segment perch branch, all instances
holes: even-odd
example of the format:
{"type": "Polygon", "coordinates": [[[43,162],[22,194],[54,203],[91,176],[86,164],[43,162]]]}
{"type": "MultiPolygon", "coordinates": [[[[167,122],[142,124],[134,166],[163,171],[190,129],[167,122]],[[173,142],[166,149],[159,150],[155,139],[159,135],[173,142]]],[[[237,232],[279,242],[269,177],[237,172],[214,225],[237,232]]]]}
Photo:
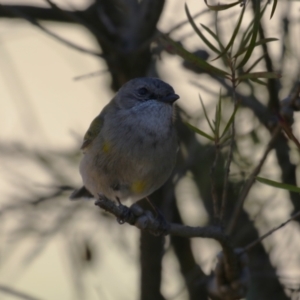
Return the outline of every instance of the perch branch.
{"type": "Polygon", "coordinates": [[[189,238],[194,237],[211,238],[216,240],[221,244],[224,255],[224,266],[227,279],[230,282],[238,278],[239,273],[238,260],[233,248],[230,243],[228,238],[220,226],[196,227],[192,227],[174,223],[164,222],[163,227],[160,218],[155,218],[150,211],[144,211],[142,208],[135,204],[129,208],[121,204],[117,205],[112,201],[101,195],[99,195],[99,199],[95,203],[95,205],[114,215],[121,224],[126,223],[133,225],[142,230],[146,230],[151,233],[168,234],[189,238]]]}

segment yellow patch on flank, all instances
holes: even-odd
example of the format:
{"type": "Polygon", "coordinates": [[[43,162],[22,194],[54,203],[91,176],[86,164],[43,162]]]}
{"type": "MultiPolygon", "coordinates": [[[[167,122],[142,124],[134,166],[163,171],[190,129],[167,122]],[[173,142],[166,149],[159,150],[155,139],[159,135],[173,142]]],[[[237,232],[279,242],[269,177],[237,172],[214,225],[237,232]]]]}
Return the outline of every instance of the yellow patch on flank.
{"type": "Polygon", "coordinates": [[[111,145],[106,141],[104,141],[103,144],[102,149],[104,153],[108,153],[110,151],[111,147],[111,145]]]}
{"type": "Polygon", "coordinates": [[[141,193],[145,190],[146,186],[146,182],[144,181],[135,181],[131,186],[131,191],[137,194],[141,193]]]}

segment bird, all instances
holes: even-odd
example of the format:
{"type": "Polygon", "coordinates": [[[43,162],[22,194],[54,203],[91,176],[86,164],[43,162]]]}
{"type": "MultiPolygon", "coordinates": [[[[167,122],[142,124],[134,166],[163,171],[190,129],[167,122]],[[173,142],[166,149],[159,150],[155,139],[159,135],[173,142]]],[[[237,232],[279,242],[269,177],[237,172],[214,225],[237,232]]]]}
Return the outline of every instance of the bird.
{"type": "Polygon", "coordinates": [[[92,122],[84,137],[82,145],[83,156],[79,168],[83,183],[83,187],[73,192],[69,198],[74,199],[84,197],[97,199],[100,194],[111,200],[115,200],[120,203],[129,199],[134,202],[138,201],[148,196],[163,185],[171,175],[176,162],[178,143],[176,131],[174,124],[175,120],[174,103],[179,98],[171,85],[157,78],[149,77],[139,77],[131,80],[124,84],[112,99],[92,122]]]}

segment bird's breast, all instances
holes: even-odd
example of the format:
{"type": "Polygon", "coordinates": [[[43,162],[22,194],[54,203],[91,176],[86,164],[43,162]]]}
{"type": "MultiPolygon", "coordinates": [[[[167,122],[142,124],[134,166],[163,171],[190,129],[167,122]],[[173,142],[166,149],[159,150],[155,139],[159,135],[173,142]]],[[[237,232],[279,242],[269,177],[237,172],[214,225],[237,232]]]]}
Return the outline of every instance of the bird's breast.
{"type": "MultiPolygon", "coordinates": [[[[163,103],[155,103],[158,101],[152,101],[155,102],[138,108],[120,112],[106,122],[103,134],[111,139],[110,144],[114,144],[120,149],[131,154],[147,156],[147,153],[154,152],[167,151],[176,144],[176,135],[172,118],[173,113],[171,105],[163,103]]],[[[106,144],[109,141],[105,141],[106,144]]]]}

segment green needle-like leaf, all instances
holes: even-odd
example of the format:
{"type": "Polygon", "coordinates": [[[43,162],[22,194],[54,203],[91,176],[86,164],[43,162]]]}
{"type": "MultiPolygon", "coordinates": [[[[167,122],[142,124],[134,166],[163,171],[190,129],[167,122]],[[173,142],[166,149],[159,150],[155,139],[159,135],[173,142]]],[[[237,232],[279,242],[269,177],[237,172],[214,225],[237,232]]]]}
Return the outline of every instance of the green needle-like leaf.
{"type": "MultiPolygon", "coordinates": [[[[260,39],[262,40],[256,42],[254,46],[255,47],[259,46],[260,45],[275,41],[279,41],[278,40],[277,38],[268,38],[264,39],[260,39]]],[[[239,56],[248,50],[248,48],[246,47],[241,49],[232,57],[237,57],[239,56]]]]}
{"type": "Polygon", "coordinates": [[[229,4],[223,4],[213,5],[209,5],[207,2],[207,0],[204,0],[206,4],[211,10],[218,11],[225,10],[230,8],[236,5],[241,3],[241,1],[239,1],[229,4]]]}
{"type": "Polygon", "coordinates": [[[253,25],[254,20],[252,20],[246,30],[244,31],[239,48],[239,50],[237,52],[238,54],[241,50],[242,49],[246,48],[246,46],[248,43],[252,35],[252,31],[253,25]]]}
{"type": "MultiPolygon", "coordinates": [[[[214,15],[214,23],[215,31],[216,35],[220,41],[219,44],[219,50],[220,48],[223,52],[225,48],[225,47],[221,41],[221,37],[224,35],[223,32],[220,31],[218,17],[219,12],[217,10],[214,15]]],[[[221,59],[224,65],[230,69],[232,67],[230,66],[232,62],[228,57],[227,55],[223,55],[222,57],[221,55],[221,59]]]]}
{"type": "Polygon", "coordinates": [[[254,14],[255,14],[254,18],[254,22],[252,32],[252,36],[250,41],[249,46],[247,50],[245,55],[237,67],[237,69],[238,69],[244,66],[250,58],[255,46],[257,36],[260,24],[260,20],[262,15],[262,12],[260,12],[260,0],[255,0],[257,1],[253,1],[253,5],[255,5],[255,10],[254,14]]]}
{"type": "MultiPolygon", "coordinates": [[[[239,51],[238,49],[237,53],[242,49],[247,48],[246,46],[248,43],[252,35],[252,30],[255,18],[253,18],[251,22],[249,24],[247,28],[243,34],[241,43],[240,44],[239,51]]],[[[261,19],[266,9],[267,5],[265,5],[261,12],[261,15],[260,17],[261,19]]]]}
{"type": "Polygon", "coordinates": [[[215,113],[215,135],[218,140],[219,138],[220,127],[222,112],[222,104],[221,93],[221,89],[220,91],[219,98],[215,113]]]}
{"type": "Polygon", "coordinates": [[[252,72],[254,73],[249,73],[241,74],[238,78],[238,80],[251,79],[268,78],[279,78],[281,77],[280,73],[276,72],[252,72]]]}
{"type": "Polygon", "coordinates": [[[261,85],[266,86],[268,85],[267,82],[264,81],[259,79],[251,79],[250,77],[250,81],[252,81],[256,83],[261,85]]]}
{"type": "Polygon", "coordinates": [[[277,4],[277,0],[274,0],[272,9],[270,17],[270,20],[272,18],[276,9],[277,4]]]}
{"type": "Polygon", "coordinates": [[[238,106],[236,106],[227,124],[226,125],[220,138],[221,139],[223,138],[229,129],[234,120],[237,110],[238,110],[238,106]]]}
{"type": "Polygon", "coordinates": [[[244,5],[241,12],[238,22],[235,28],[231,38],[228,44],[224,50],[223,49],[222,53],[217,56],[214,60],[218,59],[218,58],[227,53],[230,48],[231,47],[232,47],[236,37],[239,31],[244,14],[246,5],[244,5]]]}
{"type": "Polygon", "coordinates": [[[211,123],[207,114],[207,112],[202,99],[200,94],[199,93],[199,97],[203,111],[206,119],[208,123],[210,128],[211,128],[211,129],[214,134],[215,131],[211,123]]]}
{"type": "Polygon", "coordinates": [[[268,179],[260,177],[256,177],[256,180],[262,183],[273,187],[283,189],[292,192],[300,193],[300,188],[296,186],[288,184],[286,184],[278,182],[268,179]]]}
{"type": "Polygon", "coordinates": [[[189,21],[194,30],[197,34],[210,49],[216,53],[219,54],[221,51],[214,46],[202,33],[196,25],[189,11],[187,4],[185,4],[185,11],[189,21]]]}
{"type": "Polygon", "coordinates": [[[215,138],[211,136],[197,128],[187,122],[184,123],[194,132],[212,141],[216,140],[215,139],[215,138]]]}
{"type": "Polygon", "coordinates": [[[255,66],[266,56],[266,53],[264,54],[256,60],[255,61],[249,68],[249,69],[246,70],[245,73],[250,73],[255,66]]]}
{"type": "Polygon", "coordinates": [[[166,47],[170,47],[171,46],[176,53],[183,58],[188,61],[203,69],[203,71],[205,71],[209,73],[224,77],[230,77],[230,74],[226,72],[211,65],[204,60],[193,54],[188,51],[180,45],[167,36],[165,35],[161,37],[161,41],[166,47]]]}
{"type": "MultiPolygon", "coordinates": [[[[221,48],[221,50],[224,50],[225,48],[221,42],[218,36],[209,28],[203,24],[200,24],[213,38],[217,41],[221,48]]],[[[219,52],[221,52],[220,50],[219,52]]]]}

